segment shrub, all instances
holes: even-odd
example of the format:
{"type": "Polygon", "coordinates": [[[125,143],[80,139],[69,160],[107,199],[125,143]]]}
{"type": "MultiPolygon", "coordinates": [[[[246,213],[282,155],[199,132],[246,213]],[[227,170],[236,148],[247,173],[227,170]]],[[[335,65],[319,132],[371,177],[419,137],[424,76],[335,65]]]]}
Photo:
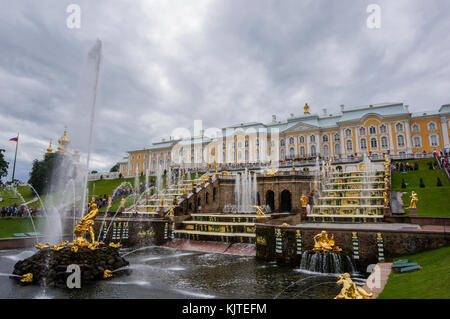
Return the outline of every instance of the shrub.
{"type": "Polygon", "coordinates": [[[442,183],[439,177],[437,177],[437,186],[440,187],[442,186],[442,183]]]}
{"type": "Polygon", "coordinates": [[[406,185],[404,179],[402,179],[401,186],[401,188],[406,188],[406,185]]]}
{"type": "Polygon", "coordinates": [[[414,170],[417,170],[415,171],[419,170],[419,164],[420,163],[416,162],[414,164],[414,170]]]}
{"type": "Polygon", "coordinates": [[[404,171],[404,165],[402,161],[400,164],[400,169],[398,170],[403,171],[404,171]]]}
{"type": "Polygon", "coordinates": [[[425,185],[422,178],[420,178],[420,185],[418,185],[422,188],[426,187],[425,186],[425,185]]]}

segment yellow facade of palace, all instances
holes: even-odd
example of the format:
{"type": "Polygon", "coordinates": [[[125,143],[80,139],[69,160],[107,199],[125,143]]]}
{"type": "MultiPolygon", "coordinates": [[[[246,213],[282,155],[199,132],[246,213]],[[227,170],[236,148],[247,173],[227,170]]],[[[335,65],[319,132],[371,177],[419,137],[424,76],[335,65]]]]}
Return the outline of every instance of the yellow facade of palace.
{"type": "Polygon", "coordinates": [[[302,116],[292,116],[286,120],[278,122],[273,114],[271,122],[266,124],[256,122],[239,124],[218,130],[214,136],[198,136],[186,139],[170,139],[155,143],[149,148],[128,152],[128,159],[120,163],[120,171],[123,176],[133,176],[137,174],[144,174],[146,170],[154,171],[158,168],[167,169],[171,166],[195,167],[219,164],[242,163],[274,162],[292,159],[300,160],[320,156],[324,158],[347,158],[366,154],[374,156],[388,154],[401,156],[413,153],[427,153],[444,149],[450,149],[450,104],[444,105],[436,112],[409,113],[408,106],[398,103],[394,104],[383,104],[349,108],[342,106],[340,112],[328,115],[325,109],[321,115],[309,113],[310,107],[306,103],[302,116]]]}

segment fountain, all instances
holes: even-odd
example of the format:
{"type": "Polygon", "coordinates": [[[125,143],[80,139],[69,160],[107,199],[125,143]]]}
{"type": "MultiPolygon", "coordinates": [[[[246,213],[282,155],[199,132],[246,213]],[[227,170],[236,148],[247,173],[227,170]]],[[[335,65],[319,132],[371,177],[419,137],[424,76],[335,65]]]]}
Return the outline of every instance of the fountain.
{"type": "Polygon", "coordinates": [[[351,257],[343,253],[341,248],[335,245],[334,237],[333,235],[329,238],[326,231],[322,231],[322,232],[314,236],[314,247],[312,250],[306,251],[302,254],[300,265],[300,269],[302,270],[319,273],[339,273],[341,274],[345,272],[356,273],[356,268],[351,257]]]}
{"type": "MultiPolygon", "coordinates": [[[[384,215],[384,209],[389,206],[388,194],[389,172],[377,171],[374,165],[367,156],[364,156],[363,162],[359,164],[358,170],[351,172],[332,172],[330,164],[327,170],[323,164],[322,174],[317,174],[318,164],[316,161],[316,179],[314,182],[314,206],[312,212],[308,214],[309,219],[316,222],[316,218],[320,218],[322,222],[329,221],[334,222],[336,218],[342,221],[349,218],[353,223],[357,219],[365,222],[369,219],[375,222],[382,219],[384,215]]],[[[388,159],[385,160],[389,166],[388,159]]]]}
{"type": "Polygon", "coordinates": [[[91,206],[92,210],[78,222],[74,230],[74,234],[76,238],[72,243],[66,241],[52,247],[51,248],[49,243],[43,244],[37,244],[36,247],[39,251],[27,259],[18,261],[14,266],[13,278],[20,281],[23,284],[37,284],[46,286],[67,287],[67,278],[71,275],[71,271],[67,272],[69,265],[78,265],[82,274],[81,283],[101,279],[105,279],[112,276],[111,271],[124,267],[130,264],[123,258],[119,254],[120,243],[116,244],[111,242],[107,247],[103,242],[95,241],[94,230],[94,221],[98,213],[97,205],[92,201],[91,206]],[[91,243],[84,237],[86,233],[90,233],[91,243]]]}
{"type": "Polygon", "coordinates": [[[240,213],[254,213],[255,211],[254,207],[252,207],[257,205],[257,180],[256,173],[252,174],[246,170],[244,173],[235,175],[235,203],[236,211],[240,213]]]}

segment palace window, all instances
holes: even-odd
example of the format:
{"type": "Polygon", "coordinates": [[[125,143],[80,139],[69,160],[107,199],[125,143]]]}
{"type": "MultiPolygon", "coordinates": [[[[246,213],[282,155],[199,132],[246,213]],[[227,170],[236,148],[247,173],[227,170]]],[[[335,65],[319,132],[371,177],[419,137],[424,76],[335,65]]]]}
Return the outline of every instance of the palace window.
{"type": "Polygon", "coordinates": [[[257,146],[259,146],[259,139],[256,139],[255,144],[257,146]]]}
{"type": "Polygon", "coordinates": [[[430,122],[429,124],[428,122],[428,130],[436,130],[436,124],[434,122],[430,122]]]}
{"type": "Polygon", "coordinates": [[[430,145],[434,147],[438,146],[438,140],[437,135],[433,134],[434,135],[430,135],[430,145]]]}
{"type": "Polygon", "coordinates": [[[227,153],[223,152],[222,156],[222,160],[225,164],[226,160],[226,154],[227,153]]]}
{"type": "Polygon", "coordinates": [[[285,157],[285,149],[281,149],[280,155],[281,153],[281,159],[284,159],[285,157]]]}
{"type": "Polygon", "coordinates": [[[346,144],[347,150],[351,151],[352,149],[352,141],[351,140],[347,140],[346,144]]]}
{"type": "Polygon", "coordinates": [[[328,142],[329,140],[328,135],[324,135],[323,138],[323,142],[328,142]]]}
{"type": "Polygon", "coordinates": [[[399,123],[398,122],[395,126],[397,132],[402,132],[403,130],[403,124],[399,123]]]}
{"type": "Polygon", "coordinates": [[[365,129],[366,128],[362,127],[359,129],[359,132],[360,136],[364,136],[365,134],[365,129]]]}
{"type": "Polygon", "coordinates": [[[420,136],[415,136],[414,135],[413,140],[414,147],[419,148],[417,147],[421,147],[421,140],[420,136]]]}
{"type": "Polygon", "coordinates": [[[324,155],[328,155],[329,151],[329,149],[328,145],[324,145],[323,147],[323,151],[324,155]]]}
{"type": "Polygon", "coordinates": [[[294,158],[295,157],[295,153],[294,148],[291,147],[289,152],[290,152],[289,156],[290,154],[290,158],[294,158]]]}
{"type": "Polygon", "coordinates": [[[397,138],[397,145],[402,147],[405,146],[405,140],[403,135],[398,135],[397,138]]]}
{"type": "Polygon", "coordinates": [[[241,155],[241,151],[238,151],[238,160],[240,161],[242,157],[241,155]]]}
{"type": "Polygon", "coordinates": [[[363,149],[367,149],[367,143],[365,138],[362,138],[360,141],[360,148],[363,149]]]}
{"type": "Polygon", "coordinates": [[[310,142],[315,142],[315,135],[311,135],[310,138],[310,142]]]}
{"type": "Polygon", "coordinates": [[[346,137],[351,137],[352,133],[351,129],[346,129],[345,133],[346,137]]]}
{"type": "Polygon", "coordinates": [[[377,148],[377,139],[375,138],[371,138],[370,142],[371,144],[371,148],[377,148]]]}
{"type": "Polygon", "coordinates": [[[315,145],[312,145],[311,148],[311,156],[315,156],[316,154],[316,149],[315,145]]]}
{"type": "Polygon", "coordinates": [[[294,139],[295,138],[291,137],[289,139],[289,144],[294,144],[294,139]]]}
{"type": "Polygon", "coordinates": [[[240,142],[238,142],[238,148],[241,148],[242,147],[242,143],[240,142]]]}
{"type": "Polygon", "coordinates": [[[305,156],[305,148],[306,147],[302,146],[300,148],[300,154],[301,156],[305,156]]]}
{"type": "Polygon", "coordinates": [[[376,127],[374,126],[370,126],[369,129],[369,134],[376,134],[376,127]]]}
{"type": "Polygon", "coordinates": [[[304,136],[300,136],[299,139],[299,143],[303,144],[305,141],[305,137],[304,136]]]}
{"type": "Polygon", "coordinates": [[[335,155],[339,155],[340,153],[340,144],[335,144],[334,149],[334,151],[335,155]]]}
{"type": "Polygon", "coordinates": [[[420,128],[418,124],[416,123],[412,125],[412,131],[415,132],[419,132],[420,130],[420,128]]]}
{"type": "Polygon", "coordinates": [[[285,140],[283,139],[280,140],[280,145],[283,146],[285,146],[285,140]]]}
{"type": "Polygon", "coordinates": [[[249,161],[249,154],[248,150],[245,150],[245,160],[246,162],[249,161]]]}
{"type": "Polygon", "coordinates": [[[226,144],[224,142],[222,145],[223,150],[227,149],[226,148],[226,144]]]}
{"type": "Polygon", "coordinates": [[[381,146],[384,148],[388,147],[388,140],[386,136],[382,136],[384,137],[381,137],[381,146]]]}
{"type": "Polygon", "coordinates": [[[334,136],[334,140],[337,141],[341,140],[340,139],[340,138],[339,134],[335,134],[334,136]]]}
{"type": "Polygon", "coordinates": [[[247,138],[245,141],[245,147],[248,147],[249,146],[249,142],[247,138]]]}
{"type": "Polygon", "coordinates": [[[131,160],[134,160],[135,157],[133,156],[135,155],[131,156],[131,160]]]}
{"type": "Polygon", "coordinates": [[[385,134],[387,130],[386,128],[386,124],[385,126],[384,124],[380,126],[380,132],[381,134],[385,134]]]}

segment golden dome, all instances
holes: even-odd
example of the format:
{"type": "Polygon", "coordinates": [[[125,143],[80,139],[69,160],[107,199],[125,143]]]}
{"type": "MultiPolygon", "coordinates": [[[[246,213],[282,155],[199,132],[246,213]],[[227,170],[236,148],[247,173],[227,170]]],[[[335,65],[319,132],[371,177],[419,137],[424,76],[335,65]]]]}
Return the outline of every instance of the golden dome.
{"type": "Polygon", "coordinates": [[[67,126],[65,126],[64,133],[64,134],[58,141],[58,151],[61,152],[66,152],[66,147],[70,142],[70,141],[67,136],[67,126]]]}
{"type": "Polygon", "coordinates": [[[50,139],[50,143],[48,148],[47,149],[47,154],[49,154],[53,152],[51,145],[52,143],[52,139],[50,139]]]}

